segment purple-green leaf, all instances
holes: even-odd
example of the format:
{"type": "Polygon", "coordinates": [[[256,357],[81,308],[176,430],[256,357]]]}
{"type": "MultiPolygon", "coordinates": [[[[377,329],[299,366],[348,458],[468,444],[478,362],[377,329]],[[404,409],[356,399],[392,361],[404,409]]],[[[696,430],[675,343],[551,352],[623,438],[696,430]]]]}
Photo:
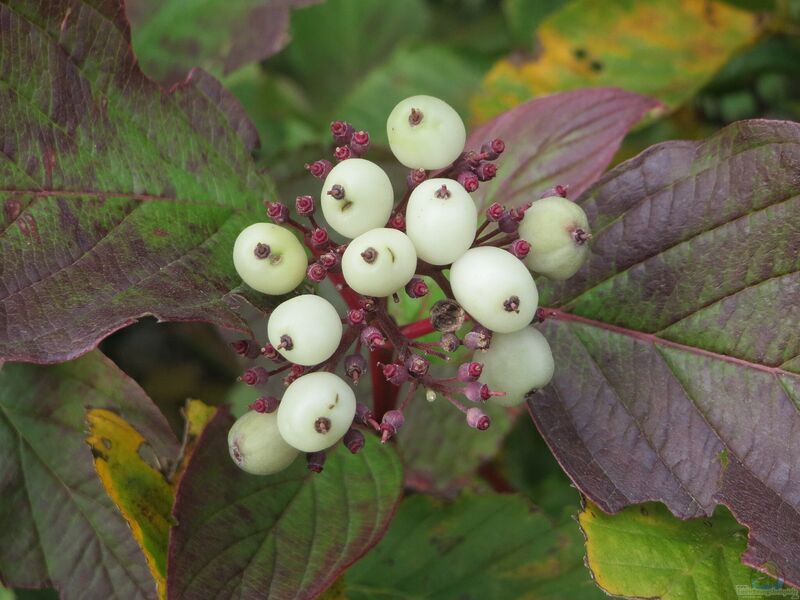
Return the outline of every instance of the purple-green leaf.
{"type": "Polygon", "coordinates": [[[0,359],[47,363],[68,360],[90,350],[105,336],[149,313],[165,320],[208,322],[249,332],[243,320],[225,304],[224,295],[239,284],[230,255],[235,236],[245,225],[264,218],[261,201],[273,192],[271,182],[257,172],[249,154],[258,137],[236,101],[210,76],[198,70],[168,95],[141,74],[130,48],[129,30],[119,0],[0,3],[0,162],[0,359]]]}
{"type": "Polygon", "coordinates": [[[261,61],[278,52],[289,42],[289,27],[290,9],[308,6],[322,0],[246,0],[242,1],[216,0],[192,3],[181,0],[127,0],[124,5],[132,24],[134,46],[146,73],[161,82],[172,83],[182,80],[191,68],[198,66],[217,75],[226,75],[244,65],[261,61]]]}
{"type": "Polygon", "coordinates": [[[46,367],[16,364],[6,365],[0,372],[0,513],[0,580],[7,585],[22,587],[56,587],[62,598],[156,599],[156,587],[143,556],[127,524],[106,493],[95,472],[90,448],[85,442],[85,407],[104,408],[117,412],[146,436],[157,457],[170,460],[178,454],[178,443],[163,416],[139,387],[98,351],[72,362],[46,367]]]}
{"type": "Polygon", "coordinates": [[[311,598],[323,591],[349,566],[381,539],[393,514],[402,490],[402,467],[393,449],[370,437],[361,453],[352,456],[340,443],[330,451],[322,474],[310,474],[301,455],[287,471],[266,478],[250,475],[238,470],[228,455],[227,432],[234,420],[222,410],[206,427],[178,488],[174,514],[178,524],[171,532],[167,580],[168,598],[311,598]]]}
{"type": "Polygon", "coordinates": [[[542,302],[560,308],[544,329],[556,356],[557,371],[552,385],[529,401],[529,408],[542,434],[575,484],[605,511],[614,512],[634,503],[658,499],[681,519],[712,514],[716,504],[725,504],[750,532],[744,562],[759,569],[774,562],[787,581],[800,586],[800,436],[800,302],[800,124],[775,121],[748,121],[729,126],[705,142],[670,142],[654,147],[614,169],[580,200],[593,225],[592,259],[571,281],[558,284],[541,282],[542,302]]]}
{"type": "Polygon", "coordinates": [[[628,131],[648,112],[659,106],[658,100],[614,88],[590,88],[536,99],[516,107],[484,124],[470,134],[466,144],[467,149],[479,150],[482,144],[499,137],[506,143],[506,150],[497,161],[498,174],[495,179],[482,184],[473,196],[480,207],[496,201],[513,207],[536,199],[544,192],[555,185],[568,185],[570,197],[576,197],[590,186],[605,171],[628,131]]]}

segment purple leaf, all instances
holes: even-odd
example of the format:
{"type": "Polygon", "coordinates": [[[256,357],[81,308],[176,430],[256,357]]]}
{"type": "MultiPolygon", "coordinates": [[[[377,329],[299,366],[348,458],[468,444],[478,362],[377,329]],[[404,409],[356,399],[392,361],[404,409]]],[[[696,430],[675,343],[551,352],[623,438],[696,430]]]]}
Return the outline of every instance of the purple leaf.
{"type": "Polygon", "coordinates": [[[256,144],[256,134],[235,100],[210,76],[198,70],[168,95],[141,74],[130,48],[129,30],[118,1],[76,2],[61,0],[47,3],[0,5],[0,68],[7,85],[0,90],[0,267],[0,359],[43,363],[69,360],[95,347],[103,337],[149,313],[163,320],[204,321],[249,333],[246,323],[225,302],[224,295],[240,283],[231,262],[232,241],[245,225],[265,218],[260,201],[274,193],[271,183],[258,173],[248,153],[256,144]]]}
{"type": "Polygon", "coordinates": [[[575,198],[590,186],[606,169],[628,131],[648,112],[660,106],[657,100],[613,88],[591,88],[535,99],[510,110],[484,124],[470,134],[465,147],[471,150],[479,150],[481,145],[499,137],[505,142],[506,150],[497,161],[499,175],[493,180],[482,184],[473,196],[481,208],[494,201],[514,207],[538,198],[540,194],[557,184],[569,186],[570,197],[575,198]]]}
{"type": "Polygon", "coordinates": [[[544,327],[556,357],[557,371],[552,385],[531,399],[528,406],[540,431],[575,484],[605,511],[615,512],[633,503],[660,500],[679,518],[711,515],[717,503],[726,504],[751,534],[744,562],[759,569],[771,560],[789,583],[800,586],[800,437],[800,336],[800,137],[800,124],[774,121],[746,121],[729,126],[705,142],[667,142],[615,168],[579,200],[589,214],[595,234],[592,259],[571,281],[555,284],[540,282],[543,303],[561,308],[544,327]]]}
{"type": "Polygon", "coordinates": [[[234,420],[222,410],[205,428],[178,488],[174,514],[178,524],[171,532],[168,566],[168,598],[311,598],[320,593],[347,568],[381,539],[393,515],[402,491],[402,467],[394,450],[371,437],[362,451],[354,457],[340,444],[330,450],[322,474],[310,474],[301,455],[287,471],[267,477],[249,475],[238,469],[230,459],[227,446],[227,432],[234,420]]]}
{"type": "Polygon", "coordinates": [[[16,364],[6,365],[0,373],[0,448],[3,458],[0,464],[0,527],[3,542],[0,546],[0,580],[14,587],[55,587],[63,599],[86,598],[153,599],[157,597],[155,583],[131,531],[96,475],[90,449],[85,442],[85,407],[104,408],[116,411],[147,438],[153,451],[163,464],[178,454],[178,443],[163,416],[139,387],[98,351],[72,362],[46,367],[16,364]]]}

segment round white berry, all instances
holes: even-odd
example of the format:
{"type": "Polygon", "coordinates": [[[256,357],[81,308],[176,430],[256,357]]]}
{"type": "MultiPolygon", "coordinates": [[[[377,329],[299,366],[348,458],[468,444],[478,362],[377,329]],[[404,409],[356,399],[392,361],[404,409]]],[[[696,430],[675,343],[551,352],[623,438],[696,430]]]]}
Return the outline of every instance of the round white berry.
{"type": "Polygon", "coordinates": [[[538,291],[530,273],[521,261],[505,250],[495,247],[477,247],[469,250],[452,265],[450,272],[450,282],[456,300],[478,323],[495,332],[508,333],[520,330],[532,321],[538,305],[538,291]]]}
{"type": "Polygon", "coordinates": [[[589,253],[588,242],[590,231],[586,214],[579,205],[563,197],[555,196],[535,201],[527,210],[519,228],[519,236],[530,243],[531,249],[525,260],[529,269],[555,280],[564,280],[575,274],[587,259],[589,253]]]}
{"type": "Polygon", "coordinates": [[[378,228],[364,233],[350,242],[342,257],[342,271],[347,284],[359,294],[377,297],[387,297],[401,288],[414,276],[417,263],[417,255],[413,244],[407,235],[396,229],[378,228]]]}
{"type": "Polygon", "coordinates": [[[398,161],[407,167],[414,169],[422,168],[427,170],[443,168],[453,162],[463,151],[466,139],[466,132],[464,124],[458,113],[449,105],[440,99],[425,94],[407,98],[396,105],[387,119],[387,134],[391,150],[398,161]]]}
{"type": "Polygon", "coordinates": [[[483,364],[483,369],[479,380],[488,385],[491,390],[505,392],[505,396],[493,396],[487,401],[504,406],[515,406],[524,401],[527,394],[543,387],[549,383],[554,373],[554,361],[550,347],[545,337],[534,327],[526,327],[516,332],[508,334],[493,334],[489,350],[477,351],[472,359],[483,364]]]}
{"type": "Polygon", "coordinates": [[[371,229],[384,226],[389,219],[394,201],[394,194],[388,175],[375,163],[363,159],[351,158],[341,162],[332,169],[325,180],[321,193],[321,205],[325,219],[333,230],[346,237],[353,238],[371,229]]]}
{"type": "Polygon", "coordinates": [[[450,264],[468,250],[475,238],[478,218],[475,204],[468,192],[456,181],[449,179],[430,179],[419,184],[410,195],[406,211],[406,233],[413,243],[419,258],[431,264],[438,265],[450,264]]]}
{"type": "Polygon", "coordinates": [[[284,439],[292,446],[304,452],[315,452],[328,448],[341,439],[351,426],[355,414],[356,402],[354,392],[343,379],[329,372],[315,372],[300,377],[288,386],[284,394],[277,412],[278,427],[284,439]]]}
{"type": "Polygon", "coordinates": [[[297,364],[307,366],[319,364],[332,356],[340,343],[343,329],[341,319],[333,305],[321,296],[307,294],[294,297],[282,303],[271,313],[268,323],[268,336],[270,343],[288,360],[297,364]]]}
{"type": "Polygon", "coordinates": [[[279,472],[289,466],[294,460],[298,454],[298,450],[286,443],[279,432],[276,413],[261,413],[254,411],[249,411],[237,419],[228,434],[228,443],[230,455],[234,461],[242,470],[255,475],[267,475],[279,472]]]}
{"type": "Polygon", "coordinates": [[[307,266],[307,257],[303,247],[294,235],[285,228],[269,223],[257,223],[249,226],[240,233],[235,242],[233,252],[233,258],[235,269],[244,282],[252,288],[265,294],[276,295],[288,293],[299,285],[304,279],[307,266]]]}

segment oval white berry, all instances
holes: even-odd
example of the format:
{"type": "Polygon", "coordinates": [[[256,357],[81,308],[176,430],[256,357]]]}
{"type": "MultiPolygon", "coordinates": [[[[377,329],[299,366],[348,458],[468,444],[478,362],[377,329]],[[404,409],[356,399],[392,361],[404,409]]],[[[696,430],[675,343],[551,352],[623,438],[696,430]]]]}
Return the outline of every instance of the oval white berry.
{"type": "Polygon", "coordinates": [[[236,271],[245,283],[254,289],[265,294],[276,295],[288,293],[299,285],[304,279],[307,266],[307,257],[302,245],[293,234],[283,227],[269,223],[256,223],[245,228],[236,239],[233,251],[233,260],[236,271]]]}
{"type": "Polygon", "coordinates": [[[554,373],[554,361],[549,344],[544,336],[534,327],[526,327],[516,332],[508,334],[493,334],[489,350],[477,351],[472,359],[483,364],[480,381],[488,385],[491,390],[505,392],[505,396],[493,396],[487,401],[508,407],[517,405],[524,401],[526,394],[543,387],[549,383],[554,373]]]}
{"type": "Polygon", "coordinates": [[[340,343],[343,329],[341,319],[333,305],[321,296],[307,294],[292,298],[280,304],[270,315],[268,323],[268,336],[270,343],[288,360],[297,364],[307,366],[319,364],[332,356],[340,343]]]}
{"type": "Polygon", "coordinates": [[[343,379],[329,372],[315,372],[303,376],[291,383],[285,392],[277,412],[278,427],[282,436],[288,444],[304,452],[314,452],[326,449],[341,439],[351,426],[355,414],[356,402],[354,392],[343,379]]]}
{"type": "Polygon", "coordinates": [[[469,250],[452,265],[450,272],[450,282],[456,300],[478,323],[495,332],[508,333],[520,330],[532,321],[538,305],[538,291],[530,273],[521,261],[505,250],[495,247],[477,247],[469,250]]]}
{"type": "Polygon", "coordinates": [[[359,294],[377,297],[387,297],[401,288],[414,276],[417,263],[417,255],[413,244],[407,235],[396,229],[378,228],[365,233],[350,242],[342,257],[342,267],[343,275],[348,285],[359,294]]]}
{"type": "Polygon", "coordinates": [[[279,472],[289,466],[294,460],[298,454],[298,450],[287,443],[282,437],[279,432],[276,413],[261,413],[254,411],[249,411],[237,419],[228,434],[229,451],[232,459],[242,470],[255,475],[267,475],[279,472]]]}
{"type": "Polygon", "coordinates": [[[568,199],[558,196],[554,196],[535,201],[527,210],[519,228],[519,236],[530,243],[531,249],[525,260],[529,269],[555,280],[564,280],[575,274],[587,259],[589,251],[588,242],[590,231],[586,215],[582,208],[568,199]]]}
{"type": "Polygon", "coordinates": [[[438,265],[450,264],[466,252],[474,241],[478,218],[475,204],[468,192],[455,180],[437,178],[424,181],[415,188],[410,196],[406,211],[406,233],[413,243],[419,258],[431,264],[438,265]]]}
{"type": "Polygon", "coordinates": [[[384,226],[389,219],[394,201],[394,194],[388,175],[375,163],[362,159],[352,158],[343,161],[335,166],[326,177],[321,193],[321,205],[325,219],[333,230],[346,237],[353,238],[371,229],[384,226]]]}
{"type": "Polygon", "coordinates": [[[453,162],[463,151],[466,139],[466,129],[460,116],[450,105],[438,98],[425,95],[420,95],[407,98],[398,103],[389,115],[387,122],[387,134],[391,150],[398,161],[407,167],[414,169],[422,168],[427,170],[443,168],[453,162]]]}

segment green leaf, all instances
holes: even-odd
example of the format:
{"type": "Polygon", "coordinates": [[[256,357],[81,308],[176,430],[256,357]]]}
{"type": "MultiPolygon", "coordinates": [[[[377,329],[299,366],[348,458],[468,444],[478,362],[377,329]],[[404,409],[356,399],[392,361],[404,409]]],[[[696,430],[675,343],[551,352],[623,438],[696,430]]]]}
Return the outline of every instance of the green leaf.
{"type": "Polygon", "coordinates": [[[170,84],[179,81],[195,66],[217,75],[226,75],[249,63],[256,63],[280,51],[290,40],[288,32],[291,8],[307,6],[321,0],[126,0],[125,8],[131,21],[134,47],[146,74],[159,81],[170,84]]]}
{"type": "Polygon", "coordinates": [[[322,592],[351,564],[371,548],[382,536],[393,514],[402,490],[402,467],[393,449],[370,439],[362,452],[353,456],[340,444],[330,451],[322,474],[310,474],[301,455],[288,470],[269,477],[252,476],[236,468],[229,456],[227,445],[227,432],[234,420],[222,409],[205,428],[179,485],[173,514],[179,524],[171,530],[167,582],[169,598],[219,597],[310,598],[322,592]]]}
{"type": "Polygon", "coordinates": [[[673,109],[685,102],[724,65],[734,53],[754,40],[757,33],[756,16],[725,4],[708,0],[614,0],[600,3],[590,0],[574,0],[545,20],[537,32],[540,49],[533,58],[521,60],[517,57],[504,59],[496,64],[485,78],[485,90],[475,98],[473,107],[476,118],[483,121],[531,98],[584,87],[613,86],[657,98],[673,109]]]}
{"type": "Polygon", "coordinates": [[[650,503],[629,507],[615,515],[607,515],[591,502],[579,515],[579,522],[586,536],[588,564],[597,583],[608,593],[617,596],[671,600],[726,600],[739,597],[762,597],[758,590],[764,590],[763,597],[767,597],[767,590],[781,590],[782,582],[772,580],[772,586],[761,588],[751,585],[761,581],[759,574],[741,564],[740,555],[746,547],[747,530],[739,525],[726,509],[720,507],[712,517],[682,521],[674,518],[662,504],[650,503]]]}
{"type": "Polygon", "coordinates": [[[427,402],[422,394],[418,393],[404,412],[406,422],[397,434],[398,444],[406,466],[406,485],[421,491],[450,495],[472,481],[479,466],[494,456],[511,427],[511,418],[507,409],[492,405],[481,407],[492,419],[491,427],[484,431],[471,428],[467,425],[464,414],[451,405],[446,399],[439,397],[433,402],[427,402]]]}
{"type": "Polygon", "coordinates": [[[12,586],[31,587],[58,587],[63,598],[156,598],[156,588],[141,552],[128,526],[106,493],[95,472],[90,449],[85,443],[85,407],[103,408],[114,411],[146,436],[161,465],[176,457],[178,445],[164,418],[138,386],[97,351],[75,361],[50,367],[8,364],[0,372],[0,451],[4,457],[0,471],[0,529],[3,539],[0,549],[0,579],[12,586]]]}
{"type": "Polygon", "coordinates": [[[547,518],[534,510],[530,503],[518,496],[490,494],[482,496],[465,495],[452,503],[444,504],[425,496],[413,496],[403,502],[387,535],[377,547],[346,573],[346,596],[352,600],[387,598],[426,598],[472,600],[487,598],[535,598],[539,600],[572,600],[599,599],[605,597],[585,574],[583,563],[583,540],[574,521],[560,527],[553,527],[547,518]]]}
{"type": "Polygon", "coordinates": [[[249,332],[246,322],[225,304],[224,294],[240,283],[231,261],[232,242],[244,226],[264,218],[261,201],[273,193],[271,182],[257,171],[250,155],[258,136],[235,100],[210,76],[197,70],[169,95],[141,74],[130,46],[129,31],[119,4],[110,0],[56,0],[42,4],[17,2],[0,5],[0,61],[5,67],[0,92],[0,143],[5,148],[0,166],[0,307],[0,359],[49,362],[68,360],[90,350],[105,336],[149,313],[165,320],[208,322],[249,332]]]}
{"type": "Polygon", "coordinates": [[[536,30],[546,17],[565,6],[570,0],[503,0],[502,7],[512,34],[518,42],[531,43],[536,30]]]}
{"type": "Polygon", "coordinates": [[[482,71],[456,53],[443,46],[432,45],[411,48],[405,47],[398,48],[385,63],[374,69],[345,96],[335,112],[336,118],[350,121],[358,127],[369,131],[373,142],[387,146],[386,119],[398,101],[409,96],[423,94],[435,96],[449,103],[462,115],[468,115],[468,98],[479,88],[482,71]]]}

